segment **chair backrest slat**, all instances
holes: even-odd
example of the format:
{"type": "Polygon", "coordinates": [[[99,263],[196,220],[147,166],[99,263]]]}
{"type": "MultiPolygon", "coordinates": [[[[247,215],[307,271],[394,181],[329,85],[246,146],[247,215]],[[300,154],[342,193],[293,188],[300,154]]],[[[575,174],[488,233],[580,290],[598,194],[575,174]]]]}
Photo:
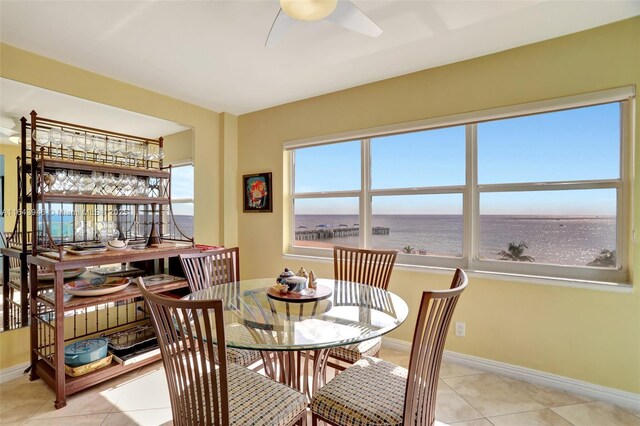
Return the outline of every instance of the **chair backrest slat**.
{"type": "Polygon", "coordinates": [[[407,385],[405,396],[404,419],[404,425],[433,425],[435,421],[435,406],[440,367],[448,330],[459,296],[466,287],[468,282],[466,274],[461,270],[457,268],[450,289],[444,290],[424,291],[422,298],[412,344],[407,385]]]}
{"type": "Polygon", "coordinates": [[[368,285],[386,290],[388,286],[397,255],[397,251],[391,250],[369,250],[346,247],[334,246],[333,252],[334,258],[334,278],[338,280],[349,281],[368,285]]]}
{"type": "Polygon", "coordinates": [[[223,313],[223,304],[221,300],[206,300],[198,301],[178,300],[150,293],[144,284],[143,278],[139,278],[138,285],[147,304],[159,344],[168,384],[174,425],[229,425],[229,403],[226,352],[223,313]]]}
{"type": "Polygon", "coordinates": [[[193,292],[214,286],[238,281],[240,279],[239,260],[239,248],[232,248],[205,252],[192,254],[186,254],[180,255],[180,260],[191,290],[193,292]]]}

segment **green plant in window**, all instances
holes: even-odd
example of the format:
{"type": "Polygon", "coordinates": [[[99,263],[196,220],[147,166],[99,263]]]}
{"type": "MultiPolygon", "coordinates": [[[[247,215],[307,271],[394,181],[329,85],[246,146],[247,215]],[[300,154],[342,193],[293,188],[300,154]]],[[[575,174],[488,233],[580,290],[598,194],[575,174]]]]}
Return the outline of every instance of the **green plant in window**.
{"type": "Polygon", "coordinates": [[[520,243],[510,242],[506,251],[502,250],[497,254],[500,256],[499,260],[520,261],[526,261],[530,262],[534,261],[534,258],[528,255],[525,255],[524,252],[528,247],[526,243],[522,242],[520,243]]]}
{"type": "Polygon", "coordinates": [[[597,257],[592,261],[587,264],[587,266],[616,266],[616,251],[614,250],[603,249],[597,257]]]}

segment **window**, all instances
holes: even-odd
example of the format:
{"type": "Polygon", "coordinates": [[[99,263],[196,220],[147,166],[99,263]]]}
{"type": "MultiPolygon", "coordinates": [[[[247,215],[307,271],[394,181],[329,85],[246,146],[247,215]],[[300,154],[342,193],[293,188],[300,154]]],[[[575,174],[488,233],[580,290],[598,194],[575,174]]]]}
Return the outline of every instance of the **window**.
{"type": "Polygon", "coordinates": [[[189,237],[193,236],[194,200],[194,167],[191,163],[172,167],[171,192],[171,201],[174,218],[176,224],[183,233],[189,237]]]}
{"type": "Polygon", "coordinates": [[[348,139],[301,141],[284,144],[291,153],[292,178],[291,183],[291,253],[321,255],[334,245],[399,250],[398,263],[463,268],[486,271],[598,281],[624,282],[628,280],[627,266],[628,234],[625,230],[631,196],[628,183],[631,87],[592,94],[437,120],[379,129],[348,139]]]}

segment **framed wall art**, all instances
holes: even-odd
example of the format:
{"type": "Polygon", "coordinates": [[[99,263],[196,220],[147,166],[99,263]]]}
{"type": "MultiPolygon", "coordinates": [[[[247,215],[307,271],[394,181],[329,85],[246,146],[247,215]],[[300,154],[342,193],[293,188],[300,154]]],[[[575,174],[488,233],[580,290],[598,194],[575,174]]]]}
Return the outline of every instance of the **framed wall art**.
{"type": "Polygon", "coordinates": [[[243,212],[272,212],[272,200],[273,196],[272,189],[272,173],[270,172],[255,174],[243,175],[242,183],[243,185],[243,212]]]}

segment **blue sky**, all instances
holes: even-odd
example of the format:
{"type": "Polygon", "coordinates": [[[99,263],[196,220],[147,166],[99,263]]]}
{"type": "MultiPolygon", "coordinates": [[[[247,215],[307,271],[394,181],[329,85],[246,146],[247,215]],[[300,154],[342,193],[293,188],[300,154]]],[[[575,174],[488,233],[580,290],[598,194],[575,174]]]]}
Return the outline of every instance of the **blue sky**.
{"type": "MultiPolygon", "coordinates": [[[[172,167],[172,178],[171,182],[172,188],[172,199],[183,198],[193,198],[194,188],[193,190],[194,176],[194,170],[193,166],[186,166],[182,167],[172,167]]],[[[174,214],[179,215],[194,215],[194,210],[193,203],[174,203],[172,207],[174,214]]]]}
{"type": "MultiPolygon", "coordinates": [[[[564,111],[482,123],[478,124],[478,180],[480,184],[599,179],[619,178],[619,127],[620,115],[618,103],[614,103],[564,111]]],[[[431,186],[463,185],[465,181],[465,127],[454,127],[371,139],[372,185],[373,189],[431,186]]],[[[523,214],[614,215],[616,203],[614,190],[582,190],[521,193],[484,194],[481,198],[481,214],[523,214]]],[[[296,192],[355,190],[360,188],[360,142],[349,142],[296,150],[296,192]]],[[[376,197],[373,202],[374,214],[460,214],[462,200],[459,195],[430,195],[410,197],[376,197]]],[[[332,198],[329,202],[325,200],[297,200],[296,214],[357,214],[357,199],[332,198]]]]}

